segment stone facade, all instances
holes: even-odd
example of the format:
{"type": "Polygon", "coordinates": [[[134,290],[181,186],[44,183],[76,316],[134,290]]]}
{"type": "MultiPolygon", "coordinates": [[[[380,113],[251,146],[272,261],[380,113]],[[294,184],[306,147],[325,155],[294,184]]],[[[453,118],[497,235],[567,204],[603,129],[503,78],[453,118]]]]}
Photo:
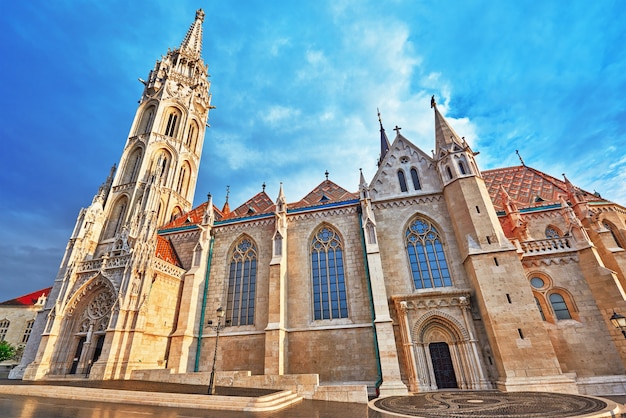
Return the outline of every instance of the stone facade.
{"type": "Polygon", "coordinates": [[[210,103],[207,69],[200,57],[203,13],[199,11],[180,48],[170,51],[150,74],[117,171],[111,173],[88,208],[81,212],[48,302],[37,320],[38,337],[31,340],[20,369],[25,380],[86,373],[97,379],[138,377],[193,382],[211,370],[215,353],[218,378],[226,382],[228,376],[252,376],[238,381],[280,387],[306,380],[304,393],[334,394],[329,387],[343,385],[356,394],[365,386],[383,396],[451,388],[472,389],[533,390],[593,394],[625,393],[626,339],[609,321],[613,312],[626,313],[626,222],[626,208],[524,165],[481,172],[467,143],[451,128],[433,100],[436,151],[430,156],[398,132],[391,144],[380,123],[381,154],[378,171],[368,183],[361,173],[359,190],[351,193],[327,179],[299,201],[288,203],[281,188],[275,202],[263,191],[232,211],[227,200],[220,210],[211,197],[193,210],[191,206],[204,134],[210,103]],[[215,322],[219,307],[224,316],[215,322]]]}

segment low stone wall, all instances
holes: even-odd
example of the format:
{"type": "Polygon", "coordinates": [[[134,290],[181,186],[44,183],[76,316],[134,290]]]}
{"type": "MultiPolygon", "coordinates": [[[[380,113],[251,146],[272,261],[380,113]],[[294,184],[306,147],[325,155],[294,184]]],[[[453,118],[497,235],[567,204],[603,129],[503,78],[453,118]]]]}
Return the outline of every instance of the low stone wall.
{"type": "Polygon", "coordinates": [[[599,396],[614,395],[622,395],[626,394],[626,376],[620,375],[613,375],[609,376],[579,377],[576,382],[579,390],[579,393],[585,395],[599,396]]]}
{"type": "MultiPolygon", "coordinates": [[[[216,371],[215,381],[217,386],[232,387],[273,389],[278,390],[289,390],[306,399],[342,402],[363,403],[368,403],[367,384],[357,384],[319,385],[319,375],[315,374],[280,375],[253,375],[248,371],[216,371]]],[[[172,369],[156,369],[154,370],[136,370],[131,373],[131,379],[184,384],[208,385],[210,377],[210,372],[183,373],[172,373],[172,369]]]]}

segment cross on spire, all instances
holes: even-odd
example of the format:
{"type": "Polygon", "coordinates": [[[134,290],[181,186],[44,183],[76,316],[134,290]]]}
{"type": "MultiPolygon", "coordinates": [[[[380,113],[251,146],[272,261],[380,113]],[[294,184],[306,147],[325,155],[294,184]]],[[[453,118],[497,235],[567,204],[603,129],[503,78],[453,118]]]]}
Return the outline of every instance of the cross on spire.
{"type": "Polygon", "coordinates": [[[396,131],[396,134],[399,135],[399,132],[402,128],[396,125],[394,129],[392,130],[396,131]]]}

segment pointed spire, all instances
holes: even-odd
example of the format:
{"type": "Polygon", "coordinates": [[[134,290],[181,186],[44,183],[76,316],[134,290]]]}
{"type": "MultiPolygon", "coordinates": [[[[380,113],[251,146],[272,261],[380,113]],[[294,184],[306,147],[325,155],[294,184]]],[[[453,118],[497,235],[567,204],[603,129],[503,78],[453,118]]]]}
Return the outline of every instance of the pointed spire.
{"type": "Polygon", "coordinates": [[[205,225],[209,224],[213,225],[214,218],[213,201],[211,193],[208,193],[207,198],[207,205],[203,219],[203,224],[205,225]]]}
{"type": "Polygon", "coordinates": [[[377,107],[377,111],[380,128],[380,140],[381,150],[379,159],[377,164],[379,167],[390,148],[390,144],[382,124],[381,115],[379,110],[377,107]]]}
{"type": "Polygon", "coordinates": [[[279,193],[276,202],[276,212],[278,213],[282,213],[286,211],[286,199],[283,190],[283,184],[284,183],[280,182],[279,193]]]}
{"type": "Polygon", "coordinates": [[[226,197],[225,203],[222,210],[223,215],[226,216],[230,213],[230,209],[228,201],[229,198],[230,186],[227,186],[226,197]]]}
{"type": "Polygon", "coordinates": [[[431,100],[431,107],[434,108],[435,118],[435,134],[437,153],[442,149],[449,149],[451,144],[454,143],[462,147],[464,142],[448,123],[446,119],[442,116],[437,107],[433,97],[431,100]]]}
{"type": "Polygon", "coordinates": [[[180,46],[180,51],[196,58],[200,58],[202,46],[202,24],[204,20],[205,14],[202,9],[198,9],[196,12],[195,20],[190,27],[185,37],[180,46]]]}

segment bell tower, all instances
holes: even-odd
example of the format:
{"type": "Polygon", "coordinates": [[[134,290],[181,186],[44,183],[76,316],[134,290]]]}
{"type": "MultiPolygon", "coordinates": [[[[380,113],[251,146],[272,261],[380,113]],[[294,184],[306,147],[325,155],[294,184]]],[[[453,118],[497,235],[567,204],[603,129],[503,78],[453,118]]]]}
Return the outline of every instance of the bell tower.
{"type": "Polygon", "coordinates": [[[474,157],[477,153],[473,152],[465,140],[459,137],[438,110],[433,96],[430,106],[434,109],[436,145],[435,158],[443,186],[443,192],[472,292],[492,350],[489,361],[493,361],[499,374],[496,384],[499,389],[508,391],[543,390],[571,393],[577,392],[573,375],[563,373],[548,334],[543,324],[519,256],[515,247],[505,235],[474,157]]]}
{"type": "Polygon", "coordinates": [[[171,50],[157,62],[145,80],[139,79],[144,88],[119,164],[113,168],[88,208],[81,210],[46,305],[37,317],[33,333],[19,367],[14,376],[29,380],[51,375],[90,373],[93,378],[111,378],[128,377],[133,368],[158,367],[166,361],[168,338],[176,313],[176,304],[168,297],[177,293],[184,270],[170,244],[157,236],[159,226],[191,209],[211,100],[207,66],[201,58],[203,11],[198,9],[194,20],[179,47],[171,50]],[[149,337],[151,349],[149,353],[133,346],[133,341],[149,337]]]}
{"type": "Polygon", "coordinates": [[[209,91],[208,68],[201,58],[203,11],[198,9],[194,20],[180,46],[167,52],[155,65],[148,75],[147,80],[139,79],[144,88],[104,211],[107,219],[102,231],[98,253],[102,253],[104,248],[125,229],[131,239],[149,236],[159,226],[191,209],[211,100],[209,91]]]}

